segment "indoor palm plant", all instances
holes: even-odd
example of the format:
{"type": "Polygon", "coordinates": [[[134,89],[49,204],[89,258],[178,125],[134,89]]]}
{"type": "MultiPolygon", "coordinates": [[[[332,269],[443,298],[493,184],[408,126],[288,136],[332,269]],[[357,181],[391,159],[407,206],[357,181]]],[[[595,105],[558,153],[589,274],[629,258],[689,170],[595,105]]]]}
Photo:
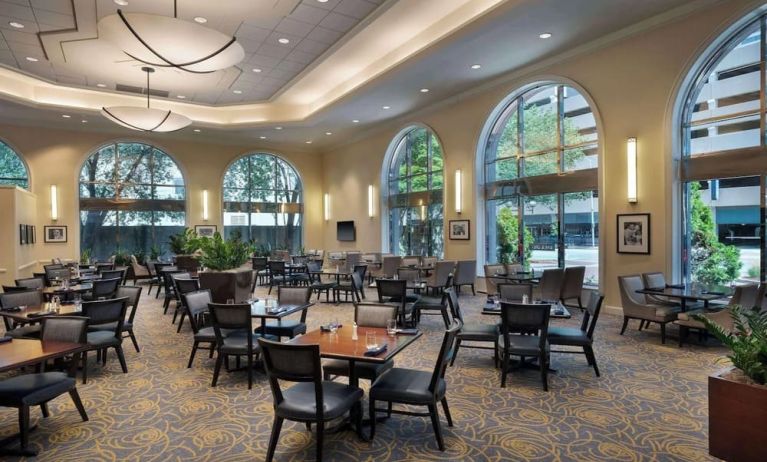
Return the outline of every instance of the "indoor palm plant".
{"type": "Polygon", "coordinates": [[[237,302],[244,302],[250,298],[250,293],[252,274],[251,268],[242,266],[249,260],[252,251],[251,247],[238,239],[224,240],[217,231],[212,238],[199,238],[199,244],[201,253],[200,262],[204,270],[199,275],[201,288],[211,290],[213,301],[219,303],[224,303],[230,300],[237,302]]]}
{"type": "Polygon", "coordinates": [[[744,310],[737,306],[730,309],[733,320],[733,330],[729,331],[703,315],[692,316],[704,324],[708,330],[730,350],[728,357],[734,366],[709,377],[709,451],[711,455],[730,461],[767,461],[767,445],[763,444],[767,437],[767,428],[762,424],[767,403],[767,311],[744,310]]]}

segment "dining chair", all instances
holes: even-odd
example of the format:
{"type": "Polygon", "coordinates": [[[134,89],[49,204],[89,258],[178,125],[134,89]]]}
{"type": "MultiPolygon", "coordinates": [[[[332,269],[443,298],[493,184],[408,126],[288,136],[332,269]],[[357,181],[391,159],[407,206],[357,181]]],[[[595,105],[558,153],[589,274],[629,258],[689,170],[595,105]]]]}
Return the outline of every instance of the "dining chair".
{"type": "Polygon", "coordinates": [[[169,263],[164,263],[158,262],[154,264],[154,279],[150,281],[150,286],[149,293],[151,293],[151,289],[153,285],[157,285],[156,297],[154,298],[159,298],[160,290],[162,288],[164,288],[164,272],[168,270],[177,270],[177,267],[169,263]]]}
{"type": "Polygon", "coordinates": [[[319,273],[322,271],[322,265],[320,261],[311,260],[307,263],[310,279],[310,284],[309,286],[312,292],[317,294],[317,301],[319,301],[323,292],[326,296],[326,302],[330,303],[330,293],[335,288],[336,284],[335,280],[325,281],[322,280],[322,274],[319,273]]]}
{"type": "MultiPolygon", "coordinates": [[[[30,407],[40,406],[43,418],[47,418],[49,414],[47,403],[53,399],[65,393],[69,394],[83,421],[88,421],[88,417],[76,387],[76,379],[65,372],[53,371],[19,375],[0,381],[0,407],[9,407],[18,409],[18,416],[20,436],[20,448],[22,452],[26,452],[29,444],[30,412],[30,407]]],[[[87,322],[86,318],[61,316],[44,320],[44,327],[41,338],[45,341],[54,341],[76,343],[84,343],[87,322]]]]}
{"type": "Polygon", "coordinates": [[[459,260],[456,265],[456,270],[453,279],[453,285],[459,295],[462,286],[469,285],[472,291],[472,295],[476,295],[475,289],[476,267],[476,260],[459,260]]]}
{"type": "MultiPolygon", "coordinates": [[[[396,320],[397,316],[397,306],[388,304],[364,302],[366,303],[355,303],[354,320],[358,327],[364,327],[387,328],[390,320],[396,320]]],[[[360,362],[355,362],[355,375],[359,378],[373,381],[393,367],[393,360],[388,360],[382,363],[360,362]]],[[[349,377],[350,372],[349,361],[340,359],[331,359],[323,362],[323,372],[325,380],[331,380],[331,377],[341,376],[349,377]]]]}
{"type": "Polygon", "coordinates": [[[189,292],[200,290],[200,284],[199,279],[194,279],[181,276],[186,273],[181,273],[182,275],[176,275],[172,278],[174,285],[174,292],[177,300],[173,315],[172,324],[175,324],[177,316],[180,313],[181,314],[179,323],[177,327],[177,332],[180,332],[187,313],[187,311],[183,305],[183,300],[182,295],[189,292]]]}
{"type": "Polygon", "coordinates": [[[69,279],[71,275],[69,268],[63,267],[62,268],[50,269],[45,272],[46,285],[49,286],[53,285],[53,281],[58,280],[69,279]]]}
{"type": "Polygon", "coordinates": [[[180,269],[176,269],[164,268],[162,273],[164,293],[163,310],[163,314],[167,314],[171,301],[175,300],[178,304],[179,299],[176,293],[176,287],[174,278],[179,277],[177,278],[191,279],[190,273],[180,269]]]}
{"type": "Polygon", "coordinates": [[[620,334],[623,335],[627,327],[629,320],[634,319],[639,320],[642,322],[648,321],[660,324],[661,338],[662,344],[665,344],[666,332],[666,324],[677,319],[678,312],[680,311],[680,307],[657,304],[651,302],[642,294],[636,292],[645,288],[640,275],[636,275],[627,275],[618,277],[619,288],[621,296],[623,315],[623,322],[620,334]]]}
{"type": "Polygon", "coordinates": [[[212,301],[211,293],[209,289],[205,289],[184,293],[182,297],[190,321],[190,325],[193,332],[193,346],[190,355],[187,368],[191,368],[195,356],[200,344],[203,343],[209,344],[208,349],[212,358],[216,343],[216,335],[213,327],[206,325],[209,313],[209,305],[212,301]]]}
{"type": "Polygon", "coordinates": [[[449,309],[445,290],[452,287],[452,276],[448,275],[447,279],[444,281],[444,285],[441,289],[440,294],[435,296],[421,295],[420,294],[418,302],[414,305],[416,311],[415,315],[418,323],[420,320],[422,315],[439,315],[442,317],[446,330],[450,325],[450,317],[448,313],[449,309]]]}
{"type": "Polygon", "coordinates": [[[251,292],[254,292],[258,284],[262,284],[265,278],[268,278],[268,270],[267,257],[251,257],[251,264],[253,272],[253,281],[251,289],[251,292]]]}
{"type": "MultiPolygon", "coordinates": [[[[278,286],[277,297],[278,305],[305,305],[304,309],[300,311],[300,319],[279,319],[275,322],[267,322],[265,332],[267,335],[276,336],[280,341],[282,337],[287,337],[291,339],[299,335],[304,335],[307,331],[306,319],[312,291],[311,287],[282,286],[278,286]]],[[[255,328],[256,333],[261,334],[261,325],[255,328]]]]}
{"type": "Polygon", "coordinates": [[[441,403],[449,427],[453,426],[446,396],[447,386],[445,379],[446,368],[452,360],[457,333],[461,330],[461,321],[457,319],[445,333],[433,371],[426,371],[402,368],[393,368],[378,378],[371,386],[369,393],[369,413],[371,425],[370,440],[374,439],[376,428],[376,412],[385,412],[389,415],[394,414],[413,416],[430,416],[439,449],[444,452],[444,445],[437,406],[441,403]],[[393,403],[409,406],[424,406],[428,407],[428,413],[417,413],[406,410],[393,409],[393,403]],[[377,409],[375,403],[379,401],[386,402],[389,406],[385,409],[377,409]]]}
{"type": "Polygon", "coordinates": [[[149,279],[151,276],[148,269],[148,265],[146,266],[143,264],[139,263],[135,255],[131,255],[130,258],[132,274],[133,283],[134,287],[139,279],[140,280],[149,279]]]}
{"type": "Polygon", "coordinates": [[[469,324],[465,322],[456,291],[453,288],[446,290],[447,299],[452,313],[453,319],[457,319],[461,321],[461,327],[456,336],[455,350],[450,365],[453,365],[463,341],[472,342],[471,344],[463,346],[465,348],[482,349],[494,351],[494,364],[497,369],[498,365],[498,344],[499,332],[497,324],[489,324],[479,323],[469,324]],[[476,345],[474,344],[478,342],[483,343],[492,343],[493,347],[476,345]]]}
{"type": "Polygon", "coordinates": [[[526,294],[528,300],[532,303],[533,297],[533,288],[532,284],[521,284],[503,283],[497,285],[498,293],[500,300],[515,302],[521,302],[526,294]]]}
{"type": "MultiPolygon", "coordinates": [[[[663,272],[646,272],[642,274],[642,280],[645,288],[662,289],[669,287],[663,272]]],[[[645,294],[645,299],[651,303],[674,307],[680,307],[679,302],[661,295],[645,294]]],[[[688,301],[688,307],[693,309],[696,308],[700,308],[699,304],[696,304],[691,301],[688,301]]],[[[643,320],[640,324],[640,330],[642,329],[645,323],[643,320]]]]}
{"type": "Polygon", "coordinates": [[[126,271],[123,269],[116,270],[101,271],[101,279],[112,279],[116,278],[120,280],[119,284],[125,284],[125,279],[126,271]]]}
{"type": "MultiPolygon", "coordinates": [[[[0,308],[13,308],[23,306],[42,306],[44,298],[42,292],[36,289],[27,289],[27,290],[15,292],[7,292],[0,294],[0,308]]],[[[3,317],[7,335],[14,338],[39,338],[41,327],[39,323],[31,323],[23,325],[12,324],[7,317],[3,317]]]]}
{"type": "Polygon", "coordinates": [[[520,263],[506,263],[504,266],[506,274],[516,274],[524,271],[524,266],[520,263]]]}
{"type": "Polygon", "coordinates": [[[548,334],[548,341],[551,346],[556,346],[579,347],[583,351],[571,350],[550,350],[556,353],[583,354],[586,356],[588,364],[593,367],[596,377],[600,376],[593,348],[593,336],[604,298],[605,297],[597,292],[592,292],[581,322],[580,328],[556,326],[549,327],[548,334]]]}
{"type": "Polygon", "coordinates": [[[402,257],[402,263],[401,261],[402,266],[409,267],[415,267],[420,265],[421,261],[421,257],[419,256],[414,256],[410,255],[412,256],[406,256],[402,257]]]}
{"type": "Polygon", "coordinates": [[[583,311],[582,301],[581,301],[583,286],[585,275],[585,266],[575,266],[565,268],[559,301],[560,300],[564,305],[567,300],[577,299],[579,309],[583,311]]]}
{"type": "Polygon", "coordinates": [[[442,293],[454,271],[456,263],[455,261],[441,261],[436,262],[430,276],[426,280],[426,288],[427,296],[430,288],[433,294],[442,293]]]}
{"type": "Polygon", "coordinates": [[[417,321],[415,313],[415,304],[420,300],[420,296],[407,293],[407,281],[400,279],[378,279],[376,282],[379,303],[386,303],[398,305],[398,312],[399,324],[403,326],[407,324],[415,325],[417,321]]]}
{"type": "Polygon", "coordinates": [[[252,389],[253,375],[253,357],[259,355],[261,351],[257,339],[261,336],[253,333],[251,313],[251,305],[247,303],[243,304],[228,304],[210,303],[208,306],[216,340],[217,357],[211,387],[216,386],[221,367],[228,356],[241,357],[245,355],[248,375],[248,390],[252,389]]]}
{"type": "Polygon", "coordinates": [[[562,289],[562,285],[564,277],[564,270],[559,268],[549,268],[544,270],[539,283],[540,299],[548,301],[559,301],[562,289]]]}
{"type": "Polygon", "coordinates": [[[349,300],[350,293],[352,297],[352,302],[362,302],[362,294],[364,290],[364,283],[359,272],[351,272],[351,278],[348,282],[342,281],[333,288],[335,300],[340,301],[340,295],[343,291],[345,300],[347,303],[349,300]]]}
{"type": "Polygon", "coordinates": [[[87,301],[82,303],[82,314],[89,319],[89,325],[99,325],[108,324],[114,328],[107,330],[92,331],[87,333],[87,339],[88,349],[82,354],[83,362],[83,384],[87,383],[87,351],[97,351],[97,360],[102,359],[102,364],[106,363],[107,352],[108,348],[114,348],[124,374],[128,372],[127,366],[122,346],[123,337],[122,333],[127,309],[127,297],[117,299],[87,301]]]}
{"type": "Polygon", "coordinates": [[[386,256],[382,258],[382,278],[386,278],[390,279],[394,277],[397,273],[398,268],[402,265],[402,256],[386,256]]]}
{"type": "Polygon", "coordinates": [[[507,373],[509,369],[510,356],[520,356],[520,361],[524,361],[526,357],[537,357],[544,391],[548,391],[548,375],[550,350],[548,340],[548,328],[551,305],[546,303],[532,303],[528,304],[516,303],[508,303],[501,301],[501,332],[499,343],[501,362],[501,387],[505,389],[507,373]]]}
{"type": "Polygon", "coordinates": [[[84,296],[83,299],[91,301],[111,299],[115,297],[118,288],[121,282],[121,278],[113,278],[109,279],[101,279],[93,280],[90,294],[84,296]]]}
{"type": "Polygon", "coordinates": [[[322,457],[325,424],[330,421],[342,417],[348,412],[352,414],[359,434],[362,424],[361,419],[362,415],[361,400],[363,396],[362,389],[345,384],[322,380],[322,370],[319,345],[296,345],[260,339],[258,341],[264,357],[264,364],[273,398],[274,419],[266,458],[267,462],[272,462],[284,420],[302,422],[308,425],[316,424],[316,461],[322,461],[322,457]],[[295,382],[290,388],[283,388],[282,382],[295,382]]]}
{"type": "Polygon", "coordinates": [[[484,266],[485,286],[487,295],[495,295],[498,293],[497,289],[497,285],[505,282],[505,279],[495,278],[493,277],[499,274],[506,274],[506,267],[502,264],[489,264],[484,266]]]}
{"type": "Polygon", "coordinates": [[[673,323],[679,326],[679,346],[682,347],[689,334],[689,330],[696,330],[701,335],[705,334],[707,329],[704,323],[694,318],[693,315],[701,315],[718,324],[727,332],[733,332],[735,329],[734,320],[732,316],[732,307],[739,306],[745,309],[755,309],[760,290],[760,284],[746,284],[735,287],[733,295],[724,309],[717,311],[694,310],[676,314],[677,318],[673,323]]]}
{"type": "MultiPolygon", "coordinates": [[[[130,338],[136,351],[141,352],[135,336],[134,327],[134,322],[142,290],[142,287],[134,286],[120,286],[117,291],[116,298],[126,298],[127,309],[127,318],[123,324],[122,332],[128,336],[123,335],[124,338],[130,338]]],[[[115,329],[114,322],[110,323],[94,325],[94,324],[89,325],[88,330],[91,331],[111,331],[115,329]]]]}
{"type": "Polygon", "coordinates": [[[16,286],[21,287],[27,289],[42,289],[45,287],[45,283],[44,279],[36,277],[28,278],[17,279],[14,281],[16,286]]]}
{"type": "Polygon", "coordinates": [[[360,264],[361,260],[361,253],[357,252],[347,252],[345,261],[344,266],[344,270],[348,272],[352,272],[356,266],[360,264]]]}
{"type": "Polygon", "coordinates": [[[268,260],[269,284],[268,294],[271,294],[273,286],[288,285],[292,283],[292,278],[287,274],[285,262],[281,260],[268,260]]]}

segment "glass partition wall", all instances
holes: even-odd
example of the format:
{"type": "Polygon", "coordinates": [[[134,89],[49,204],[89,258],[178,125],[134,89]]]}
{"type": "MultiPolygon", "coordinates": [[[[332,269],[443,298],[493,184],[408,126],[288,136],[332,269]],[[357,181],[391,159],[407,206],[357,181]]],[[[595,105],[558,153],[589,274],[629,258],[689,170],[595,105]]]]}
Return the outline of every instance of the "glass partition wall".
{"type": "Polygon", "coordinates": [[[574,88],[561,84],[541,83],[530,87],[504,107],[492,124],[484,149],[485,255],[487,263],[522,263],[537,269],[568,266],[586,266],[586,284],[598,285],[599,269],[598,140],[595,118],[586,99],[574,88]]]}

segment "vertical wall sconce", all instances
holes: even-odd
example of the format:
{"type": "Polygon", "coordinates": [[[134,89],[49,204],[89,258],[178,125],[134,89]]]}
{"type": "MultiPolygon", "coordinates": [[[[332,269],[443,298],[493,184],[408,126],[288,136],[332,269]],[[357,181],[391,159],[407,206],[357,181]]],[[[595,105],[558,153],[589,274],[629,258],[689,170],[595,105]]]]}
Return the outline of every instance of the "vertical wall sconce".
{"type": "Polygon", "coordinates": [[[456,213],[461,214],[462,212],[462,171],[459,169],[455,171],[455,209],[456,213]]]}
{"type": "Polygon", "coordinates": [[[627,199],[629,203],[637,203],[637,139],[632,137],[627,140],[627,199]]]}
{"type": "Polygon", "coordinates": [[[330,202],[329,194],[325,193],[323,197],[324,218],[325,222],[329,220],[330,212],[330,202]]]}
{"type": "Polygon", "coordinates": [[[374,201],[374,189],[373,185],[369,185],[368,188],[368,214],[369,218],[373,218],[375,216],[374,201]]]}
{"type": "Polygon", "coordinates": [[[57,185],[50,185],[51,211],[51,220],[54,221],[58,220],[59,217],[58,202],[57,185]]]}
{"type": "Polygon", "coordinates": [[[420,212],[420,217],[421,221],[425,221],[426,219],[426,206],[423,202],[423,200],[419,200],[420,212]]]}
{"type": "Polygon", "coordinates": [[[203,221],[208,221],[209,219],[208,198],[208,190],[203,190],[202,193],[202,217],[203,221]]]}

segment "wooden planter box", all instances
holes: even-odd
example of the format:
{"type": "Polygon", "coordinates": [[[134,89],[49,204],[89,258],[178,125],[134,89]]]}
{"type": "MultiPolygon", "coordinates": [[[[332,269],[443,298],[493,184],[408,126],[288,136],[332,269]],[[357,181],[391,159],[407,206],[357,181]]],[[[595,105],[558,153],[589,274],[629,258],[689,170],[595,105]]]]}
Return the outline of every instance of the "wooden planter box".
{"type": "Polygon", "coordinates": [[[733,369],[729,368],[716,374],[709,376],[709,451],[711,455],[730,462],[767,462],[767,426],[764,421],[767,414],[767,387],[738,382],[724,377],[733,369]]]}
{"type": "Polygon", "coordinates": [[[234,299],[236,303],[244,302],[251,298],[252,271],[249,269],[237,269],[220,272],[216,271],[205,271],[199,273],[200,289],[210,289],[213,303],[225,303],[230,299],[234,299]]]}

